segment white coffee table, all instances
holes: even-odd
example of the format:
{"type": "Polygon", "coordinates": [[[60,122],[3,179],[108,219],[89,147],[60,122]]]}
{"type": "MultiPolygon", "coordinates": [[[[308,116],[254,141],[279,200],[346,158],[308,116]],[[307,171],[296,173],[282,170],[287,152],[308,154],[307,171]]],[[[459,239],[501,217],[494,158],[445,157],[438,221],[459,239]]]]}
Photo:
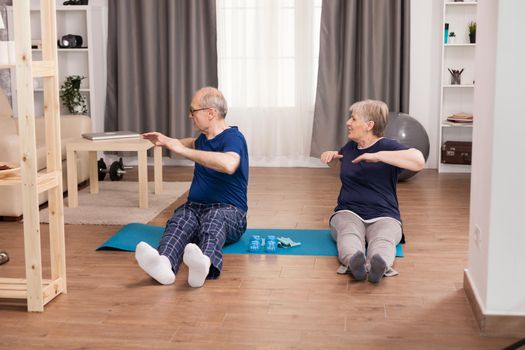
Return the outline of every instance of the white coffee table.
{"type": "Polygon", "coordinates": [[[150,141],[143,139],[121,139],[93,141],[82,138],[66,144],[67,155],[67,173],[68,195],[68,206],[72,208],[78,207],[77,166],[76,153],[80,151],[89,151],[90,193],[94,194],[99,192],[97,154],[98,151],[129,151],[138,153],[138,173],[139,195],[139,208],[148,208],[148,182],[147,159],[147,151],[154,147],[154,170],[155,194],[162,193],[162,149],[153,145],[150,141]]]}

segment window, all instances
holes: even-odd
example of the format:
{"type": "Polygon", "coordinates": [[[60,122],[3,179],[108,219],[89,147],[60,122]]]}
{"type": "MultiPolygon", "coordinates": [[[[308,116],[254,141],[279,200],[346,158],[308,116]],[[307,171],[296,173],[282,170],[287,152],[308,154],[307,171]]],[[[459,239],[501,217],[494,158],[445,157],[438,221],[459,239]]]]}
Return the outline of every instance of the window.
{"type": "Polygon", "coordinates": [[[227,96],[232,107],[294,107],[305,101],[313,106],[317,79],[321,1],[267,0],[262,1],[250,0],[218,0],[217,6],[218,20],[219,82],[222,92],[227,96]]]}
{"type": "Polygon", "coordinates": [[[237,125],[244,134],[248,144],[251,165],[260,166],[308,166],[311,140],[318,64],[321,0],[217,0],[218,57],[219,86],[229,103],[228,124],[237,125]]]}

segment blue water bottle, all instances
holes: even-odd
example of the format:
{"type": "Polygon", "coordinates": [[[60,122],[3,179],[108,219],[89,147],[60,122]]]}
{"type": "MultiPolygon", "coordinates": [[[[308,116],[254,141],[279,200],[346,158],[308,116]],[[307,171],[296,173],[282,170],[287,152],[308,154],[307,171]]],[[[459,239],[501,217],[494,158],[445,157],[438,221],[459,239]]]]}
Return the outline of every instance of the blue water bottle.
{"type": "Polygon", "coordinates": [[[449,31],[449,23],[445,23],[444,34],[444,44],[447,44],[448,43],[449,31]]]}
{"type": "Polygon", "coordinates": [[[266,238],[266,252],[269,253],[276,253],[277,251],[277,241],[276,236],[272,235],[268,235],[266,238]]]}
{"type": "Polygon", "coordinates": [[[261,236],[259,235],[253,235],[250,237],[248,249],[250,253],[258,253],[261,247],[261,236]]]}

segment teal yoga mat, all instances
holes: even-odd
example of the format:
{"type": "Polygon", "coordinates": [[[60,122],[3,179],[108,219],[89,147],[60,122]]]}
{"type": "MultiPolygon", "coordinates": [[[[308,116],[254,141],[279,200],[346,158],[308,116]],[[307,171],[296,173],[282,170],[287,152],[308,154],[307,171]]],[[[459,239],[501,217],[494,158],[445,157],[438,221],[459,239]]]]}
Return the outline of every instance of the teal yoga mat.
{"type": "MultiPolygon", "coordinates": [[[[337,256],[337,252],[336,245],[332,238],[329,230],[278,229],[247,229],[239,241],[223,248],[223,254],[254,254],[248,251],[248,242],[251,235],[256,234],[263,236],[271,235],[287,237],[296,242],[301,242],[300,246],[289,248],[277,248],[277,254],[284,255],[337,256]]],[[[108,240],[96,250],[111,250],[134,251],[137,244],[141,241],[146,242],[152,246],[157,247],[165,228],[162,227],[133,223],[124,226],[118,231],[108,240]]],[[[398,244],[396,256],[400,257],[404,256],[402,246],[398,244]]],[[[256,254],[266,254],[262,251],[256,254]]]]}

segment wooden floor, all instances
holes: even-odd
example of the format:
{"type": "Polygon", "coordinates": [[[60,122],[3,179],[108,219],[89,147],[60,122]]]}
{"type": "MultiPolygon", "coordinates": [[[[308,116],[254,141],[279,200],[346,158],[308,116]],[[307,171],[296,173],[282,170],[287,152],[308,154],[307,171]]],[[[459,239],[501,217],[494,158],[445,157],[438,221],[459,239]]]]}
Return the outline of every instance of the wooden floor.
{"type": "MultiPolygon", "coordinates": [[[[428,169],[398,188],[406,238],[405,257],[397,260],[395,266],[401,275],[384,279],[378,286],[365,282],[356,282],[335,273],[338,263],[335,257],[226,255],[221,279],[207,282],[203,288],[193,289],[187,286],[187,268],[181,268],[174,286],[160,286],[144,274],[136,264],[132,253],[104,251],[95,253],[95,248],[120,227],[114,226],[66,225],[68,295],[62,295],[47,305],[43,313],[26,313],[24,303],[0,299],[0,349],[34,348],[150,349],[167,348],[216,349],[308,349],[501,349],[519,339],[481,337],[462,287],[463,270],[467,265],[467,240],[469,205],[469,175],[437,174],[428,169]]],[[[298,169],[253,168],[251,172],[249,192],[249,228],[325,228],[338,194],[339,180],[327,169],[298,169]]],[[[22,224],[18,222],[0,222],[0,249],[7,249],[12,261],[0,267],[0,277],[20,277],[24,274],[22,224]]],[[[169,181],[191,180],[191,168],[165,168],[165,179],[169,181]]],[[[151,222],[162,226],[175,207],[185,199],[180,199],[151,222]]],[[[43,225],[43,247],[48,251],[47,226],[43,225]]],[[[46,253],[43,260],[46,267],[49,259],[46,253]]],[[[126,179],[131,180],[137,175],[133,172],[126,179]]]]}

